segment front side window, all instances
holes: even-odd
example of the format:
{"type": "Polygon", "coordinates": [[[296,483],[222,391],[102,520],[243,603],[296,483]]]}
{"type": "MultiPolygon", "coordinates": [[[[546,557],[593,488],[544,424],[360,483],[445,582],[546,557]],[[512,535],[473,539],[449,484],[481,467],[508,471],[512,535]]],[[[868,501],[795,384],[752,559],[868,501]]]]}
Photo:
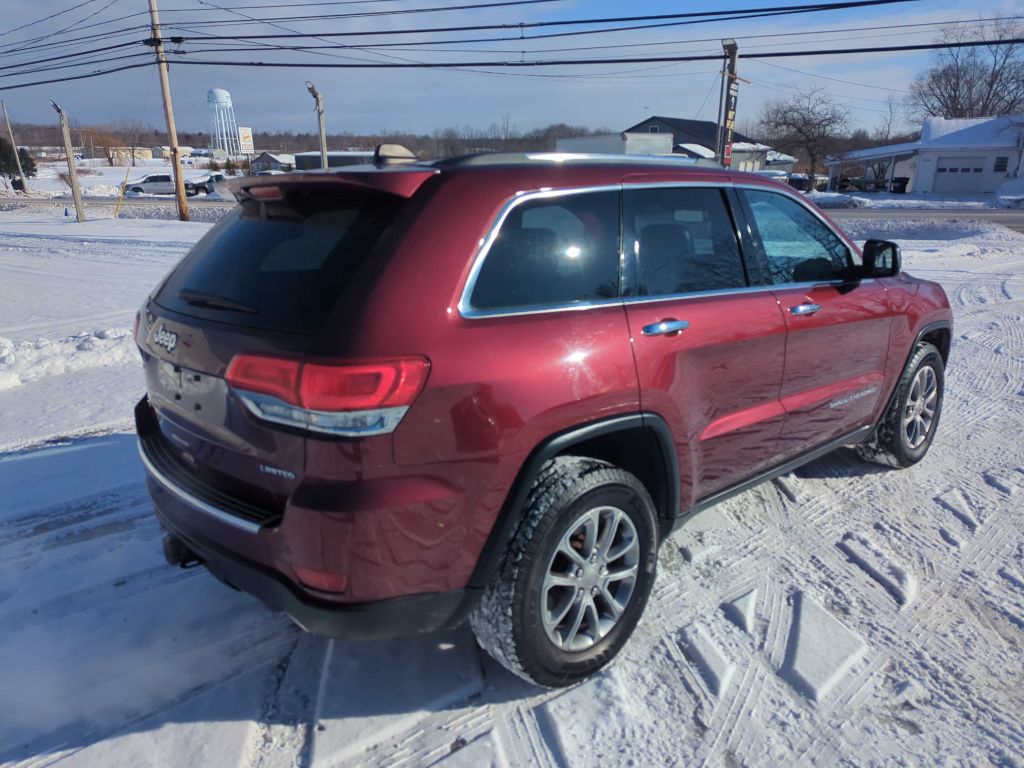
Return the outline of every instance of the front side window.
{"type": "Polygon", "coordinates": [[[619,194],[615,191],[577,193],[532,199],[512,208],[485,256],[470,297],[472,309],[494,311],[559,307],[617,298],[619,273],[619,194]]]}
{"type": "Polygon", "coordinates": [[[624,225],[627,250],[632,252],[634,263],[629,282],[633,294],[640,296],[663,296],[740,288],[748,285],[734,229],[721,190],[714,188],[654,188],[626,190],[624,200],[624,225]]]}
{"type": "Polygon", "coordinates": [[[823,222],[808,209],[787,195],[765,191],[742,190],[752,214],[754,226],[763,249],[772,284],[812,282],[853,278],[858,263],[844,242],[823,222]]]}

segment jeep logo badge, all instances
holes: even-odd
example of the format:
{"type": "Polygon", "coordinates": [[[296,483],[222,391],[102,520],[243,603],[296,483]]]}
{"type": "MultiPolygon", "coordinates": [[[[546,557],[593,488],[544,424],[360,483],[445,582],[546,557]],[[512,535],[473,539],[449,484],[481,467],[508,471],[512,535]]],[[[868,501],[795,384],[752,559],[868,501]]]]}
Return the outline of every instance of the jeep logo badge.
{"type": "Polygon", "coordinates": [[[160,327],[153,337],[153,343],[166,349],[168,353],[172,352],[176,345],[178,340],[178,334],[167,330],[162,322],[160,327]]]}

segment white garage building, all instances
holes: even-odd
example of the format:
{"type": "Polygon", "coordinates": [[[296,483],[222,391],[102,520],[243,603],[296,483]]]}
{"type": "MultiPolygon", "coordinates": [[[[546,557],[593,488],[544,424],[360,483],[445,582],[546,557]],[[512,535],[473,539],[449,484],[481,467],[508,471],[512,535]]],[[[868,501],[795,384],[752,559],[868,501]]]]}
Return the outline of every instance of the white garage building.
{"type": "Polygon", "coordinates": [[[955,119],[931,117],[924,120],[919,141],[860,150],[828,158],[829,188],[834,190],[840,176],[858,175],[872,179],[880,164],[887,163],[885,177],[889,181],[903,177],[909,178],[908,192],[951,195],[995,192],[1008,179],[1017,177],[1024,148],[1024,115],[1010,115],[995,118],[955,119]]]}

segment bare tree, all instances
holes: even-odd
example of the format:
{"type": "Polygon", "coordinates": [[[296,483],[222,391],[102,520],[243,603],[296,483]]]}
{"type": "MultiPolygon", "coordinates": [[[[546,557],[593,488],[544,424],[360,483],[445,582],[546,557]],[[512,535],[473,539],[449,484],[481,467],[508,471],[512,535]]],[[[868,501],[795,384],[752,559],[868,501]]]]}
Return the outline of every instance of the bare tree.
{"type": "Polygon", "coordinates": [[[915,78],[908,101],[912,109],[921,115],[954,118],[988,117],[1015,113],[1024,108],[1024,45],[1017,43],[1002,43],[971,47],[961,47],[964,42],[1021,38],[1023,30],[1019,23],[1006,19],[998,19],[987,23],[958,24],[945,27],[939,41],[947,46],[936,53],[931,66],[915,78]]]}
{"type": "Polygon", "coordinates": [[[807,156],[809,164],[809,174],[812,181],[821,159],[825,156],[849,119],[847,110],[830,99],[822,88],[801,90],[789,98],[765,103],[760,115],[763,135],[778,148],[788,152],[801,151],[807,156]]]}
{"type": "Polygon", "coordinates": [[[150,129],[137,119],[117,120],[112,129],[114,134],[119,138],[122,144],[129,152],[132,166],[135,168],[139,149],[146,145],[146,140],[150,129]]]}
{"type": "MultiPolygon", "coordinates": [[[[893,134],[898,112],[897,100],[893,94],[889,94],[887,98],[887,110],[880,123],[872,134],[872,141],[874,146],[882,146],[888,144],[893,134]]],[[[892,160],[888,158],[878,158],[871,163],[871,168],[874,179],[878,180],[887,178],[892,160]]]]}

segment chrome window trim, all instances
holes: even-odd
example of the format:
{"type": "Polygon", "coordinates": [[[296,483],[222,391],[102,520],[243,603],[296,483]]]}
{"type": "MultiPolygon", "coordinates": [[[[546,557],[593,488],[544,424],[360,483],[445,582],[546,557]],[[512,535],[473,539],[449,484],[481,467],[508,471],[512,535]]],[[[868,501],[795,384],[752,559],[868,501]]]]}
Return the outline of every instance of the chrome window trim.
{"type": "MultiPolygon", "coordinates": [[[[502,208],[481,242],[457,305],[460,316],[465,319],[505,318],[540,314],[579,311],[616,305],[633,305],[691,298],[700,298],[829,285],[842,285],[845,281],[839,279],[749,286],[745,287],[659,296],[637,296],[554,305],[534,306],[487,310],[473,308],[470,299],[484,261],[505,220],[514,208],[529,200],[558,197],[573,194],[644,189],[675,188],[747,189],[777,194],[790,199],[810,213],[842,242],[849,249],[852,242],[819,212],[812,207],[796,193],[771,186],[746,182],[716,181],[659,181],[615,184],[557,189],[541,189],[517,192],[502,208]]],[[[866,278],[860,283],[873,283],[875,278],[866,278]]]]}
{"type": "MultiPolygon", "coordinates": [[[[814,281],[767,285],[748,286],[744,288],[724,289],[655,296],[642,296],[626,297],[621,300],[624,305],[644,304],[668,301],[676,301],[733,295],[737,295],[784,290],[805,289],[824,286],[839,286],[845,283],[841,280],[826,280],[822,281],[814,281]]],[[[860,281],[862,283],[874,283],[874,277],[860,281]]]]}
{"type": "Polygon", "coordinates": [[[562,305],[547,305],[542,307],[479,309],[473,307],[470,300],[485,259],[508,215],[518,206],[528,201],[566,196],[571,195],[613,191],[620,192],[622,188],[620,184],[586,187],[576,187],[560,189],[543,189],[517,192],[513,198],[506,202],[482,240],[457,306],[461,316],[468,319],[529,314],[550,311],[563,311],[620,302],[618,298],[596,302],[578,302],[562,305]]]}
{"type": "Polygon", "coordinates": [[[251,534],[259,533],[263,526],[243,519],[208,503],[178,486],[159,470],[147,456],[143,447],[141,439],[138,439],[137,446],[141,459],[150,476],[169,492],[194,508],[221,522],[251,534]]]}

